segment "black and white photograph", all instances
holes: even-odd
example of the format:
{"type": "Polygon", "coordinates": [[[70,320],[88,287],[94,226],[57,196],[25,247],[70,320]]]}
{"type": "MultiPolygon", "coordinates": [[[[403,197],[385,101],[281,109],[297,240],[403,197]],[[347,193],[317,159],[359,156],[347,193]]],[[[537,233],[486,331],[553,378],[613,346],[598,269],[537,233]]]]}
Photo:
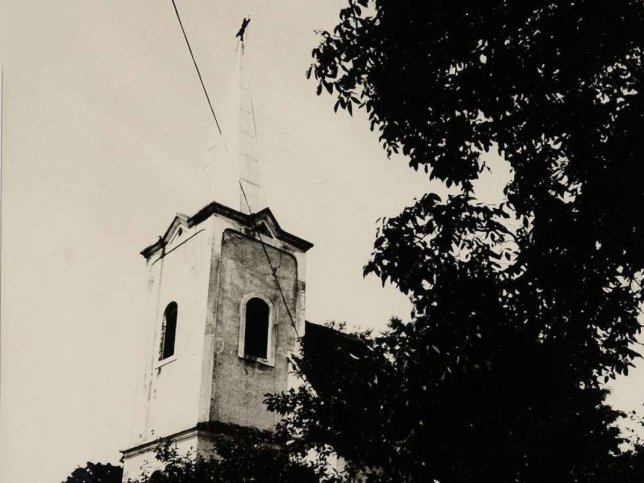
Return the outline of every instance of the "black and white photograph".
{"type": "Polygon", "coordinates": [[[644,19],[644,0],[59,0],[0,0],[0,482],[15,483],[644,483],[644,19]]]}

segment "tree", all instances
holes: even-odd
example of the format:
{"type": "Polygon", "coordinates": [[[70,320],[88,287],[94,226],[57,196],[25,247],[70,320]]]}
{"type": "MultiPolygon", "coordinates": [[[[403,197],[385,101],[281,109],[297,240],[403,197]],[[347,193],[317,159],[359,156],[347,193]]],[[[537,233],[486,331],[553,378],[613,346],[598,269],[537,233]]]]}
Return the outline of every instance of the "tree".
{"type": "Polygon", "coordinates": [[[282,483],[284,482],[311,483],[324,480],[332,483],[336,481],[320,463],[313,461],[309,462],[291,457],[283,446],[260,432],[240,428],[234,434],[218,439],[214,444],[215,458],[204,458],[190,453],[181,455],[171,440],[162,441],[156,448],[155,455],[158,461],[162,463],[162,468],[146,474],[136,481],[129,480],[128,483],[213,483],[246,482],[282,483]]]}
{"type": "Polygon", "coordinates": [[[113,465],[109,463],[105,464],[101,463],[97,463],[87,462],[85,466],[76,468],[64,481],[63,483],[121,483],[122,475],[122,467],[113,465]]]}
{"type": "Polygon", "coordinates": [[[354,370],[360,381],[364,428],[349,424],[349,431],[336,424],[357,410],[348,407],[340,387],[330,388],[330,403],[306,387],[268,400],[271,408],[287,416],[283,428],[314,446],[340,441],[339,454],[367,468],[376,468],[384,480],[495,481],[611,481],[605,470],[627,459],[619,450],[622,439],[614,423],[623,415],[606,404],[604,382],[628,371],[636,357],[644,262],[644,219],[638,211],[644,204],[644,148],[639,136],[644,130],[644,4],[639,0],[508,0],[470,1],[350,0],[333,32],[323,32],[310,72],[318,81],[318,95],[325,90],[336,97],[335,109],[363,109],[388,153],[404,153],[413,169],[421,169],[452,190],[446,200],[431,192],[380,227],[366,271],[394,284],[412,300],[414,308],[410,322],[394,321],[383,336],[357,335],[367,348],[354,370]],[[510,165],[513,179],[504,187],[505,200],[497,206],[480,203],[474,187],[493,153],[510,165]]]}

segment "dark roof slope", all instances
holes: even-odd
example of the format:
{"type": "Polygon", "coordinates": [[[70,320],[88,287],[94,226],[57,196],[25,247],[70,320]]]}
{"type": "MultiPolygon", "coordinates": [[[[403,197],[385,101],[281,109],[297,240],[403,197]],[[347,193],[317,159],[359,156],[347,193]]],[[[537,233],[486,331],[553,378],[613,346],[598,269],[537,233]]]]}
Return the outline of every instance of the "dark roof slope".
{"type": "Polygon", "coordinates": [[[302,354],[296,361],[302,373],[323,404],[318,405],[316,410],[320,423],[311,428],[307,437],[331,445],[339,455],[351,459],[356,453],[356,448],[364,448],[365,440],[374,442],[372,459],[371,463],[377,465],[385,455],[378,443],[382,439],[381,416],[382,394],[395,394],[398,388],[393,385],[394,381],[388,374],[388,365],[381,355],[372,351],[373,347],[365,340],[358,336],[352,336],[331,328],[307,322],[305,335],[302,341],[302,354]]]}
{"type": "Polygon", "coordinates": [[[355,387],[356,377],[364,370],[363,357],[367,355],[368,348],[364,341],[357,337],[332,328],[307,321],[305,333],[302,342],[302,356],[297,359],[298,364],[307,380],[320,396],[348,392],[351,386],[355,387]]]}
{"type": "MultiPolygon", "coordinates": [[[[220,215],[237,222],[249,228],[253,227],[261,220],[269,221],[271,225],[275,228],[277,238],[290,244],[303,251],[309,250],[313,244],[303,239],[284,231],[279,225],[271,210],[267,208],[252,214],[248,214],[235,210],[217,202],[213,201],[191,217],[187,217],[181,214],[177,215],[173,221],[179,218],[181,222],[189,227],[200,224],[214,214],[220,215]]],[[[143,249],[140,253],[146,258],[148,258],[165,244],[168,236],[172,227],[172,222],[164,235],[159,240],[143,249]]]]}

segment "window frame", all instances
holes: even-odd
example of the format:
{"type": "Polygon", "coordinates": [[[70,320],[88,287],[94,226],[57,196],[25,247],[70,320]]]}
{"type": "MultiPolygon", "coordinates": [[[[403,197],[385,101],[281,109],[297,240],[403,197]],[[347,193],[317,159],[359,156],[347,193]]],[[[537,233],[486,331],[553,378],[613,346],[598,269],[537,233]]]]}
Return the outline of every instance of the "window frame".
{"type": "Polygon", "coordinates": [[[243,296],[240,306],[239,341],[238,346],[238,357],[248,361],[253,361],[267,366],[274,367],[275,361],[275,332],[274,327],[276,324],[274,307],[269,298],[261,294],[254,293],[250,293],[243,296]],[[262,300],[268,307],[268,324],[267,347],[267,358],[262,358],[245,354],[245,342],[246,320],[246,314],[248,302],[255,298],[262,300]]]}
{"type": "Polygon", "coordinates": [[[178,303],[174,300],[172,300],[165,306],[162,318],[159,346],[159,354],[156,363],[157,367],[176,360],[177,356],[176,352],[177,346],[178,311],[179,311],[178,303]],[[173,303],[175,307],[174,328],[174,334],[173,341],[172,352],[173,353],[164,358],[167,332],[167,316],[168,310],[173,303]]]}

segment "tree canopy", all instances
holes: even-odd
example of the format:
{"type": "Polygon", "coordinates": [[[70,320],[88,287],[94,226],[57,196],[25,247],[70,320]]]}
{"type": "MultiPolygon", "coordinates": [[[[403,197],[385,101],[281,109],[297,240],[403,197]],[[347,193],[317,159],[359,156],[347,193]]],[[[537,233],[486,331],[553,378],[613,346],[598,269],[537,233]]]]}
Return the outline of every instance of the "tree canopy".
{"type": "Polygon", "coordinates": [[[121,483],[123,471],[122,467],[113,465],[109,463],[104,464],[99,462],[100,463],[87,462],[85,466],[76,468],[64,481],[63,483],[121,483]]]}
{"type": "Polygon", "coordinates": [[[213,442],[213,458],[205,458],[193,453],[181,454],[172,440],[164,440],[155,448],[155,457],[161,464],[161,468],[144,474],[134,481],[128,478],[128,483],[214,483],[247,482],[282,483],[286,482],[301,483],[313,483],[322,480],[317,475],[326,475],[326,469],[315,461],[307,462],[290,457],[284,447],[262,433],[245,428],[241,428],[232,435],[222,435],[213,442]]]}
{"type": "Polygon", "coordinates": [[[430,192],[380,226],[366,271],[394,284],[412,300],[414,309],[409,321],[395,321],[381,336],[356,335],[368,347],[351,369],[358,377],[324,401],[317,392],[305,388],[269,399],[270,407],[288,416],[283,427],[314,445],[341,441],[339,453],[388,481],[409,478],[420,481],[609,481],[621,474],[615,467],[623,440],[614,424],[622,414],[606,404],[604,382],[628,371],[636,357],[644,262],[644,169],[643,144],[639,138],[644,129],[644,4],[639,0],[508,0],[470,1],[350,0],[333,31],[322,32],[310,73],[318,82],[318,91],[334,95],[336,109],[363,109],[388,154],[402,152],[412,167],[445,184],[454,193],[444,199],[430,192]],[[494,154],[509,164],[513,177],[503,189],[505,200],[496,206],[480,202],[474,186],[494,154]],[[354,383],[362,393],[352,409],[342,394],[354,383]],[[339,417],[357,412],[362,409],[362,418],[339,417]]]}

